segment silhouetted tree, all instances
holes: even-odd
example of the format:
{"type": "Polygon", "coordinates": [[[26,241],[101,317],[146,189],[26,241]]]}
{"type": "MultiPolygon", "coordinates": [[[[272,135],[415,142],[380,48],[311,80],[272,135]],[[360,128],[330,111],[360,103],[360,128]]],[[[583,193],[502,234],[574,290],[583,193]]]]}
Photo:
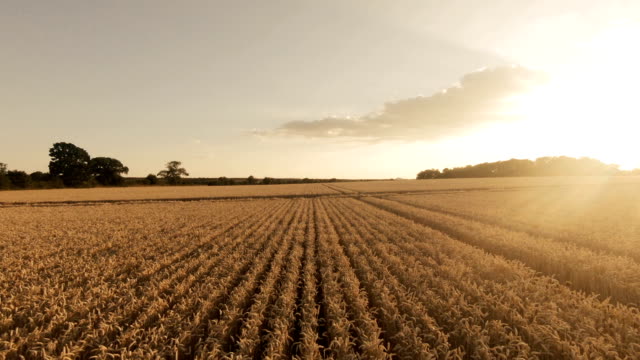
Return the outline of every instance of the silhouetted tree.
{"type": "Polygon", "coordinates": [[[48,174],[46,174],[40,171],[36,171],[34,172],[33,172],[29,175],[30,181],[35,182],[43,182],[48,180],[49,178],[48,174]]]}
{"type": "Polygon", "coordinates": [[[218,180],[219,185],[234,185],[235,183],[233,179],[229,179],[229,178],[222,176],[224,177],[219,177],[218,180]]]}
{"type": "Polygon", "coordinates": [[[6,189],[10,187],[10,181],[8,177],[7,176],[7,165],[4,163],[0,163],[0,189],[6,189]]]}
{"type": "Polygon", "coordinates": [[[12,170],[7,172],[7,176],[12,186],[16,188],[26,188],[29,184],[29,176],[26,172],[17,170],[12,170]]]}
{"type": "Polygon", "coordinates": [[[440,174],[436,169],[421,171],[417,176],[418,179],[438,178],[457,178],[490,177],[533,176],[602,175],[613,175],[621,173],[617,165],[611,165],[605,164],[598,160],[587,158],[579,158],[579,159],[563,156],[558,157],[545,157],[539,158],[534,161],[528,160],[511,159],[506,161],[502,161],[472,165],[450,169],[446,167],[440,174]]]}
{"type": "Polygon", "coordinates": [[[97,157],[90,160],[89,165],[90,172],[95,178],[97,182],[103,185],[121,185],[124,180],[121,174],[127,174],[129,171],[128,167],[124,166],[119,160],[107,157],[97,157]]]}
{"type": "Polygon", "coordinates": [[[54,144],[49,153],[51,160],[49,164],[49,170],[52,175],[61,177],[65,186],[78,186],[89,180],[90,176],[89,167],[90,156],[85,150],[70,143],[60,142],[54,144]]]}
{"type": "Polygon", "coordinates": [[[265,179],[264,177],[261,183],[265,185],[271,184],[274,183],[274,179],[269,177],[265,177],[265,179]]]}
{"type": "Polygon", "coordinates": [[[252,185],[256,183],[256,181],[254,177],[255,176],[250,175],[247,179],[247,181],[246,179],[247,184],[252,185]]]}
{"type": "Polygon", "coordinates": [[[434,179],[440,176],[441,174],[439,170],[435,169],[429,169],[431,170],[426,170],[419,172],[416,178],[419,179],[434,179]]]}
{"type": "Polygon", "coordinates": [[[52,176],[48,173],[46,173],[39,171],[34,171],[29,176],[29,187],[34,188],[59,188],[64,187],[64,185],[59,177],[52,176]]]}
{"type": "Polygon", "coordinates": [[[158,183],[158,179],[156,175],[153,174],[149,174],[145,179],[146,183],[150,185],[155,185],[158,183]]]}
{"type": "Polygon", "coordinates": [[[176,184],[180,182],[181,176],[189,176],[189,175],[185,168],[181,168],[181,161],[172,161],[166,164],[167,169],[159,172],[158,175],[166,180],[169,184],[176,184]]]}

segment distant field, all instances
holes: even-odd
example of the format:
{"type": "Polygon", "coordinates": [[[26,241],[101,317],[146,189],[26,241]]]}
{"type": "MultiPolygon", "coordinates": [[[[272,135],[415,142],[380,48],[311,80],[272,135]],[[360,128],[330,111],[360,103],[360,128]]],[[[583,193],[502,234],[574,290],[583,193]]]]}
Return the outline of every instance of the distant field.
{"type": "Polygon", "coordinates": [[[424,191],[463,190],[480,189],[502,189],[528,187],[542,187],[576,185],[601,185],[624,184],[640,184],[640,177],[636,176],[620,177],[596,176],[582,177],[572,176],[567,177],[528,177],[494,178],[450,179],[414,180],[375,181],[359,182],[344,182],[328,185],[338,187],[343,190],[355,192],[371,192],[424,191]]]}
{"type": "Polygon", "coordinates": [[[0,192],[1,202],[91,201],[73,206],[47,204],[0,206],[0,359],[44,358],[294,358],[512,359],[639,358],[640,347],[640,178],[571,178],[430,180],[264,186],[100,189],[0,192]],[[204,198],[222,196],[225,200],[98,203],[105,200],[204,198]]]}
{"type": "Polygon", "coordinates": [[[494,190],[515,188],[590,185],[640,184],[640,177],[595,177],[548,177],[514,178],[458,179],[410,180],[375,181],[299,184],[225,186],[147,186],[106,188],[0,191],[0,205],[16,203],[81,202],[109,202],[120,201],[202,199],[260,197],[285,197],[311,195],[321,195],[349,193],[412,192],[425,192],[455,190],[494,190]]]}
{"type": "Polygon", "coordinates": [[[257,197],[290,196],[339,193],[321,184],[314,183],[310,184],[260,185],[225,186],[149,186],[104,188],[72,189],[29,190],[17,191],[0,191],[0,203],[26,203],[49,202],[85,202],[144,200],[199,199],[201,198],[208,199],[236,197],[257,197]]]}

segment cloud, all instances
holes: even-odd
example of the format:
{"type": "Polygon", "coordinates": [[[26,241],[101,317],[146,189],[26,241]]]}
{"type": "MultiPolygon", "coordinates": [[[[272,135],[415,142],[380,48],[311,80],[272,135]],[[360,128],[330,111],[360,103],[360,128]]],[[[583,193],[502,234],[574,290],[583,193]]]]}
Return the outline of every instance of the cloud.
{"type": "Polygon", "coordinates": [[[431,96],[411,98],[385,104],[381,111],[357,118],[341,117],[332,117],[309,121],[289,121],[273,131],[257,132],[262,135],[300,136],[314,138],[345,138],[379,141],[390,140],[432,140],[446,136],[459,135],[479,125],[514,119],[507,111],[508,100],[546,81],[546,74],[519,66],[509,66],[490,69],[484,69],[464,75],[458,83],[431,96]]]}

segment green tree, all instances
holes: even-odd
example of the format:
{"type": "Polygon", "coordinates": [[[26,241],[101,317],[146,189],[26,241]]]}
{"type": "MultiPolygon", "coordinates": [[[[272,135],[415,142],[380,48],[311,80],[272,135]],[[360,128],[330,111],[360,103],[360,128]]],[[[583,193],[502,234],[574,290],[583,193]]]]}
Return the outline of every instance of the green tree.
{"type": "Polygon", "coordinates": [[[166,164],[166,170],[161,170],[157,175],[165,179],[168,183],[173,185],[179,183],[181,179],[181,176],[190,176],[185,168],[180,167],[182,163],[179,161],[171,161],[166,164]]]}
{"type": "Polygon", "coordinates": [[[51,160],[49,164],[49,171],[52,175],[61,177],[65,186],[78,186],[90,179],[89,163],[90,157],[87,151],[70,143],[59,142],[54,144],[52,148],[50,148],[49,153],[51,160]]]}
{"type": "Polygon", "coordinates": [[[124,180],[121,174],[128,174],[129,170],[128,167],[124,166],[119,160],[107,157],[97,157],[90,160],[89,167],[90,172],[101,185],[121,185],[124,180]]]}

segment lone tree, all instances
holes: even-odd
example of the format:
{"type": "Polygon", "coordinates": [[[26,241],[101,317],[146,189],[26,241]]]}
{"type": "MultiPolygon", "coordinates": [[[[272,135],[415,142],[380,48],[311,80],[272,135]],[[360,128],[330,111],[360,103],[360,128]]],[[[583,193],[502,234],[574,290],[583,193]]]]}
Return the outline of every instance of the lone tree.
{"type": "Polygon", "coordinates": [[[107,157],[97,157],[90,160],[89,165],[90,172],[95,178],[97,182],[103,185],[121,185],[124,180],[121,174],[128,174],[129,171],[128,167],[124,166],[119,160],[107,157]]]}
{"type": "Polygon", "coordinates": [[[168,169],[160,171],[157,175],[165,179],[168,183],[173,185],[179,183],[182,175],[189,176],[188,172],[185,168],[181,168],[181,161],[172,161],[168,163],[167,162],[166,167],[168,169]]]}
{"type": "Polygon", "coordinates": [[[50,148],[49,153],[51,160],[49,164],[49,171],[52,175],[61,177],[65,186],[78,186],[90,179],[89,165],[90,157],[87,151],[70,143],[59,142],[54,144],[52,148],[50,148]]]}

